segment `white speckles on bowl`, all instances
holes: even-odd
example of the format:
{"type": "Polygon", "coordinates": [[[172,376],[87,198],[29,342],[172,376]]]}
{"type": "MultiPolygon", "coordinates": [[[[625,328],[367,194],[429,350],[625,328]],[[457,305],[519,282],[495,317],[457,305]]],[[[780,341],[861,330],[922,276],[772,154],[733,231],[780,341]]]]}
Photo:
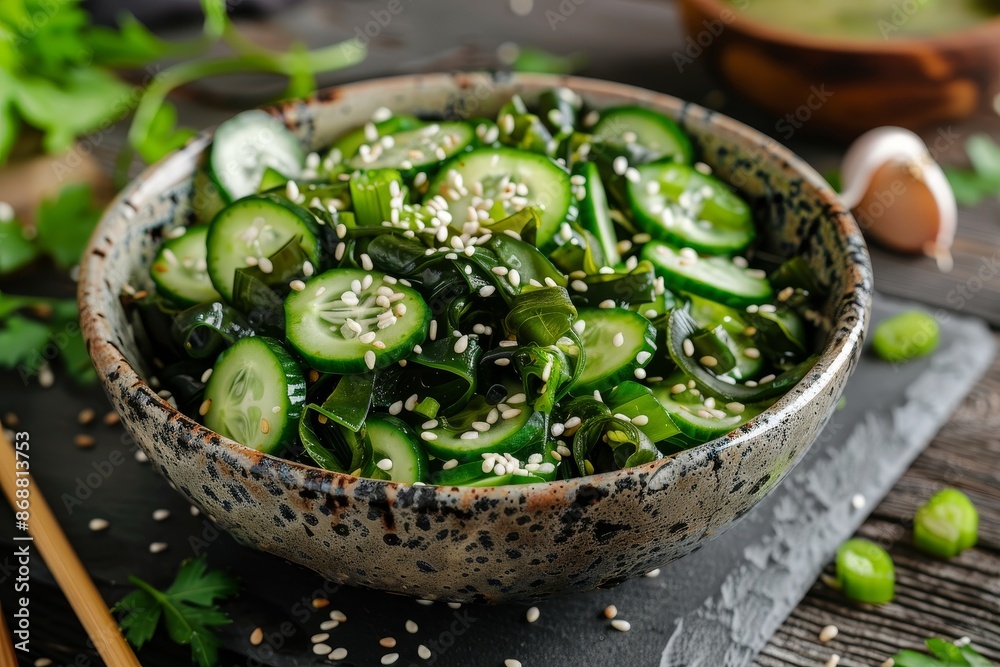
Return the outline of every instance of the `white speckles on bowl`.
{"type": "Polygon", "coordinates": [[[569,85],[594,106],[646,104],[676,118],[691,135],[701,158],[765,212],[762,236],[770,251],[804,257],[831,293],[823,309],[825,342],[815,368],[773,407],[728,436],[638,468],[548,484],[492,488],[415,487],[334,473],[253,451],[212,432],[168,405],[143,379],[149,375],[118,297],[126,282],[143,288],[150,257],[165,225],[190,215],[192,174],[210,137],[205,135],[150,169],[121,193],[105,214],[82,264],[80,287],[81,318],[87,345],[108,394],[127,427],[160,472],[183,494],[242,542],[309,567],[335,581],[438,599],[487,602],[528,599],[611,585],[652,570],[686,554],[724,530],[761,500],[787,473],[825,425],[859,356],[871,300],[871,273],[866,249],[855,223],[823,180],[799,159],[764,136],[728,118],[668,96],[602,81],[535,75],[495,78],[483,73],[402,77],[349,85],[273,109],[312,149],[327,145],[340,133],[365,121],[382,105],[401,112],[467,117],[492,115],[516,91],[528,100],[554,85],[569,85]]]}

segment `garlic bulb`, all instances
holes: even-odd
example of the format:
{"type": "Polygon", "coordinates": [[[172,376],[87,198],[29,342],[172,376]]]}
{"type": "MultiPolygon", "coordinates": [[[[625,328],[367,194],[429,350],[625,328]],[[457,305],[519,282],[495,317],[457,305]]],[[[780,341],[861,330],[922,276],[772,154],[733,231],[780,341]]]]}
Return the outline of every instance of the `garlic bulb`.
{"type": "Polygon", "coordinates": [[[947,271],[952,267],[951,249],[957,224],[957,206],[954,195],[941,167],[934,161],[923,141],[911,131],[896,127],[881,127],[865,133],[851,145],[842,163],[842,202],[851,209],[865,234],[886,246],[901,252],[925,254],[937,260],[940,270],[947,271]]]}

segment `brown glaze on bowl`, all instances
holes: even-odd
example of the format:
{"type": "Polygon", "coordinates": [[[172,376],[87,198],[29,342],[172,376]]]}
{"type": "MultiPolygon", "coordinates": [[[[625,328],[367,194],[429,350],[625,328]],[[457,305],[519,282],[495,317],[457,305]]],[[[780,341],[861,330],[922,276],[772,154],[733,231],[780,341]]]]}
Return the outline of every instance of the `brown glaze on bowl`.
{"type": "Polygon", "coordinates": [[[786,127],[796,130],[799,123],[810,131],[851,138],[877,126],[895,125],[917,130],[964,119],[978,112],[991,112],[995,97],[1000,93],[1000,17],[969,30],[917,38],[865,39],[817,36],[772,27],[741,14],[737,7],[722,0],[680,0],[680,8],[687,35],[701,50],[724,81],[745,98],[778,117],[777,136],[786,137],[786,127]]]}
{"type": "Polygon", "coordinates": [[[730,119],[671,97],[609,82],[538,75],[495,78],[485,74],[442,74],[377,80],[326,90],[311,100],[288,103],[272,110],[312,148],[327,146],[337,135],[368,120],[376,108],[449,117],[491,116],[515,92],[530,102],[542,91],[557,85],[569,85],[597,108],[621,104],[647,105],[678,119],[691,135],[700,157],[750,197],[765,221],[761,234],[771,251],[804,257],[831,292],[823,309],[825,343],[815,368],[792,391],[754,420],[723,438],[637,468],[545,484],[491,488],[418,487],[339,474],[257,452],[218,435],[169,406],[147,383],[149,365],[138,354],[134,333],[118,300],[124,284],[148,288],[148,267],[165,225],[190,218],[191,177],[211,135],[204,135],[152,167],[120,194],[98,226],[82,265],[79,296],[85,340],[103,384],[130,433],[175,488],[241,542],[311,568],[333,581],[438,599],[486,602],[530,599],[613,585],[683,556],[725,530],[760,501],[790,470],[827,422],[858,359],[869,313],[872,283],[868,256],[857,226],[822,178],[788,151],[762,135],[730,119]]]}

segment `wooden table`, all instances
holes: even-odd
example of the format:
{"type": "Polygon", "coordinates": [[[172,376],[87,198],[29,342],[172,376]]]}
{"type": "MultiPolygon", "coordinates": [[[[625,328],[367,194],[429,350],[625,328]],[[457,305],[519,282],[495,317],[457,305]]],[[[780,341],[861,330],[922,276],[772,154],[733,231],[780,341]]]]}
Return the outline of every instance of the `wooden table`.
{"type": "MultiPolygon", "coordinates": [[[[875,510],[859,533],[887,541],[897,566],[897,601],[880,609],[851,605],[819,581],[754,663],[763,667],[783,665],[823,665],[834,652],[843,666],[877,665],[901,647],[918,647],[925,637],[936,635],[952,639],[967,635],[991,658],[1000,661],[1000,365],[998,361],[930,446],[875,510]],[[968,493],[981,511],[980,545],[947,563],[917,553],[910,545],[909,527],[914,511],[933,491],[949,484],[968,493]],[[825,645],[818,641],[819,630],[830,623],[840,627],[839,637],[825,645]]],[[[515,41],[562,53],[585,52],[589,61],[582,74],[637,84],[701,102],[709,102],[767,132],[774,122],[725,97],[699,61],[680,75],[669,57],[682,41],[672,3],[632,0],[573,0],[574,12],[552,29],[545,10],[560,11],[558,0],[538,0],[529,16],[516,16],[506,3],[466,3],[450,0],[427,5],[404,4],[405,10],[371,40],[369,60],[357,69],[324,78],[329,83],[394,73],[497,66],[496,48],[503,42],[515,41]]],[[[887,291],[945,305],[949,292],[973,275],[980,263],[1000,251],[1000,226],[995,205],[963,216],[954,275],[939,277],[928,262],[875,253],[877,284],[887,291]]],[[[256,40],[282,46],[294,37],[320,45],[354,34],[354,26],[365,25],[380,2],[323,2],[313,0],[268,20],[244,25],[256,40]]],[[[257,103],[245,83],[223,81],[190,93],[180,105],[182,119],[196,127],[211,124],[230,114],[231,110],[205,106],[203,102],[225,100],[235,106],[257,103]]],[[[821,169],[836,165],[841,148],[813,137],[799,140],[793,146],[821,169]]],[[[1000,280],[992,280],[968,304],[964,312],[1000,317],[1000,280]]],[[[116,131],[97,152],[109,166],[122,136],[116,131]]]]}

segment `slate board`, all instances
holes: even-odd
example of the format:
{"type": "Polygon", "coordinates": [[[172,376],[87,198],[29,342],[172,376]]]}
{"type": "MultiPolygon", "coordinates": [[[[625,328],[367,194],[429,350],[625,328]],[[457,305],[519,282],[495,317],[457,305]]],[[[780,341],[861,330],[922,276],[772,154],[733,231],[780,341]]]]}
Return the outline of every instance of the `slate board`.
{"type": "MultiPolygon", "coordinates": [[[[737,667],[748,664],[810,587],[838,544],[854,531],[926,444],[989,365],[994,353],[994,341],[980,321],[949,315],[942,323],[942,344],[933,356],[894,368],[867,353],[847,388],[847,401],[800,464],[775,491],[732,530],[694,554],[663,569],[659,577],[629,581],[618,588],[540,602],[541,620],[528,625],[523,606],[475,607],[422,606],[408,598],[333,585],[296,566],[239,546],[200,517],[192,517],[185,502],[146,464],[135,462],[129,438],[120,427],[78,426],[75,418],[82,407],[106,410],[106,402],[92,390],[23,388],[6,375],[0,383],[0,414],[12,410],[20,416],[22,429],[31,432],[33,471],[79,553],[110,602],[123,595],[129,573],[165,586],[179,561],[205,549],[213,566],[226,566],[246,583],[242,596],[227,607],[236,621],[223,632],[228,650],[222,664],[285,667],[330,663],[312,654],[310,638],[333,609],[344,611],[349,620],[331,632],[330,645],[349,649],[347,665],[377,665],[383,653],[400,652],[398,665],[431,664],[447,667],[492,667],[514,657],[527,666],[623,665],[673,667],[737,667]],[[600,614],[611,603],[632,626],[630,633],[615,632],[600,614]],[[259,625],[280,650],[250,646],[248,636],[259,625]],[[96,435],[98,446],[79,451],[70,440],[79,431],[96,435]],[[95,516],[110,520],[111,528],[101,533],[90,533],[86,523],[95,516]],[[418,660],[415,649],[422,643],[437,649],[430,661],[418,660]],[[172,516],[159,524],[150,518],[154,508],[170,508],[172,516]],[[850,500],[857,492],[866,496],[868,509],[853,509],[850,500]],[[169,550],[155,555],[147,551],[151,541],[168,542],[169,550]],[[316,611],[309,602],[318,595],[330,598],[330,606],[316,611]],[[385,635],[397,638],[396,649],[382,649],[376,641],[385,635]],[[415,635],[403,629],[408,618],[420,625],[415,635]],[[91,475],[103,462],[110,475],[91,475]],[[65,494],[89,495],[78,504],[65,494]]],[[[37,561],[32,570],[33,658],[46,656],[63,665],[85,655],[85,637],[44,568],[37,561]]],[[[140,655],[146,666],[186,664],[185,651],[158,639],[140,655]]],[[[12,529],[0,528],[0,602],[9,610],[13,596],[9,572],[12,529]]],[[[914,305],[881,297],[876,300],[875,321],[914,305]]],[[[0,511],[0,526],[13,526],[7,507],[0,511]]]]}

